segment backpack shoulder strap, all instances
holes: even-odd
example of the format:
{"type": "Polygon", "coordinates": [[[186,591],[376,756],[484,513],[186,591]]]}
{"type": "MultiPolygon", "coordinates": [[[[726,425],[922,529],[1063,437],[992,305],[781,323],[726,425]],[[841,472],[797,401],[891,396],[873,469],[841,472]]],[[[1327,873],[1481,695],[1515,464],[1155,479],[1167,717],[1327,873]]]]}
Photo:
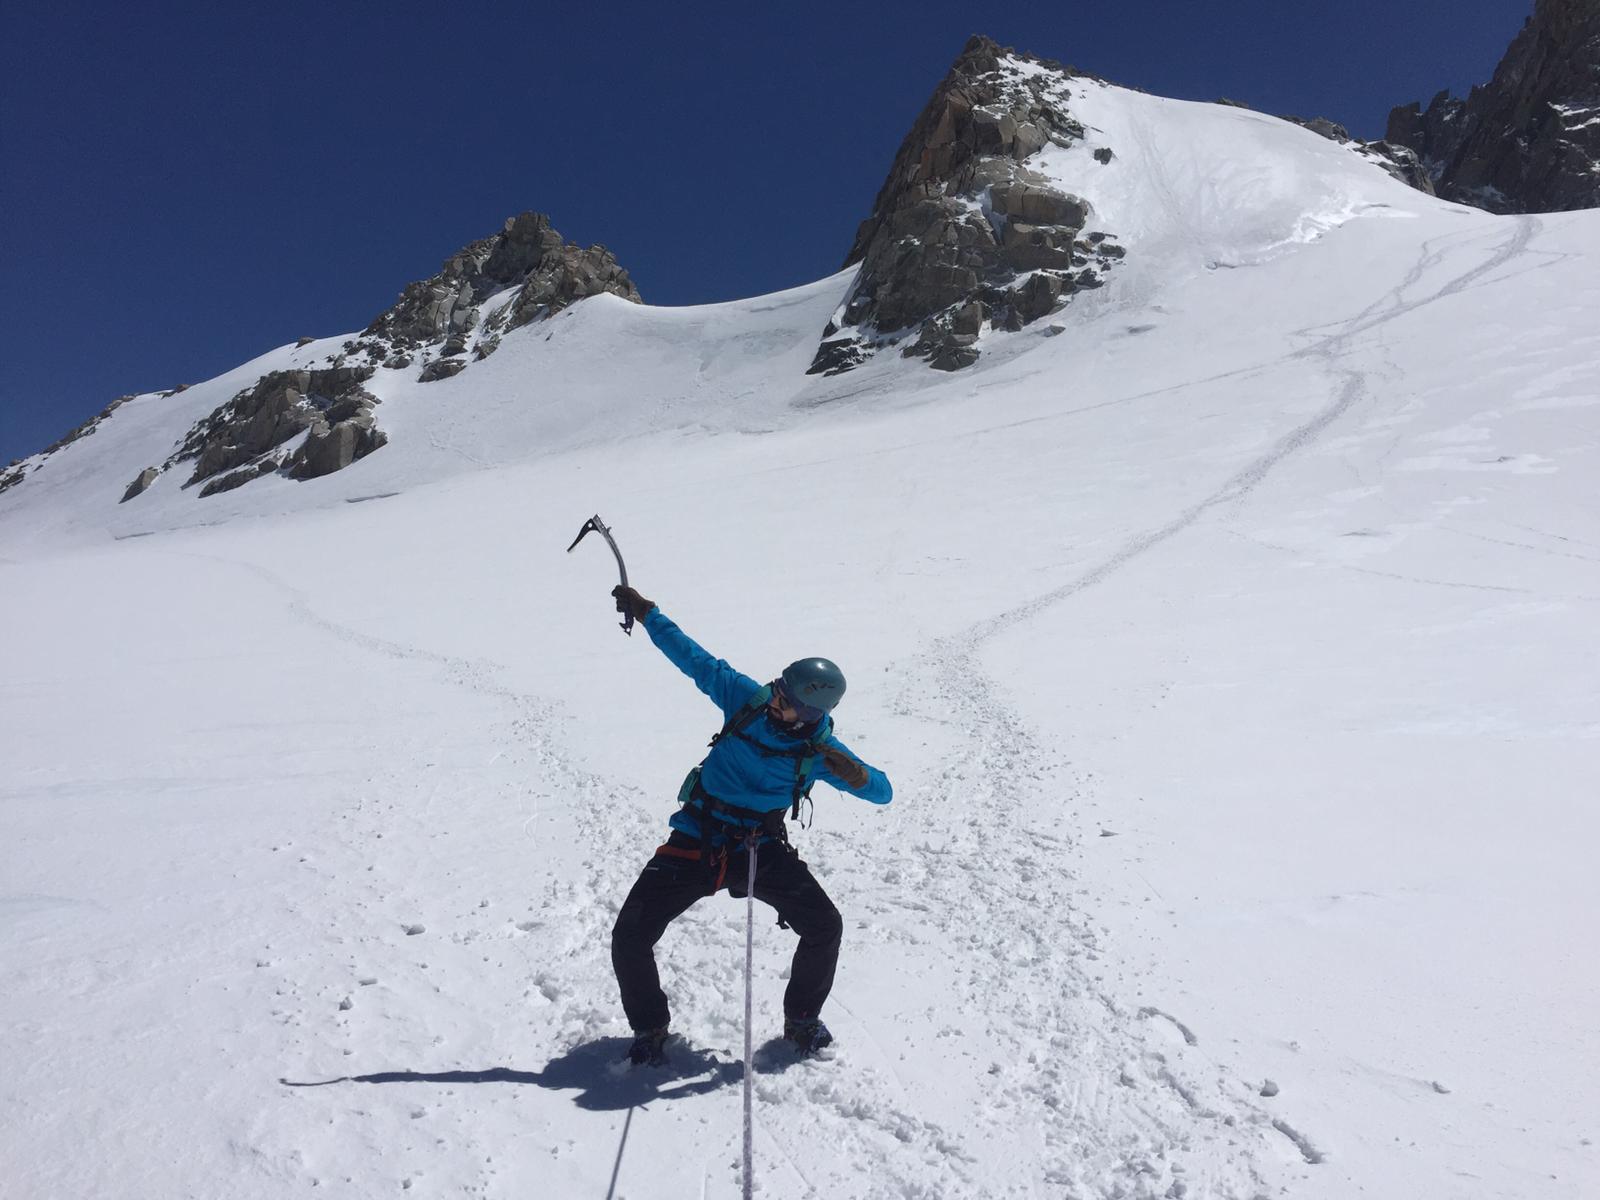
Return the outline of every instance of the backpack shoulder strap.
{"type": "MultiPolygon", "coordinates": [[[[809,798],[817,761],[832,730],[831,721],[825,721],[814,737],[795,750],[785,751],[768,748],[749,738],[763,755],[792,757],[796,765],[796,779],[792,798],[791,819],[799,821],[801,801],[809,798]]],[[[714,746],[728,735],[744,737],[743,730],[764,711],[772,697],[772,686],[768,684],[759,688],[741,708],[730,717],[718,733],[714,735],[707,746],[714,746]]]]}
{"type": "Polygon", "coordinates": [[[718,733],[713,736],[707,746],[714,746],[726,736],[739,734],[763,711],[771,699],[772,689],[770,683],[758,689],[744,705],[729,718],[718,733]]]}
{"type": "Polygon", "coordinates": [[[832,719],[824,721],[812,739],[808,741],[797,756],[795,788],[791,808],[791,819],[801,821],[801,800],[809,800],[817,762],[832,732],[832,719]]]}

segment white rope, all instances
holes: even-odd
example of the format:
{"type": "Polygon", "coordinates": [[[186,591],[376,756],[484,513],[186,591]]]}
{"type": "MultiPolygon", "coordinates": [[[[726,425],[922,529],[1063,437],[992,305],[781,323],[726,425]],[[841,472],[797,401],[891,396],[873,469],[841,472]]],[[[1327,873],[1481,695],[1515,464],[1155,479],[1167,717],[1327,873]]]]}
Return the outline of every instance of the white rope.
{"type": "Polygon", "coordinates": [[[754,905],[754,890],[757,860],[757,838],[753,837],[747,842],[748,864],[747,887],[747,928],[745,970],[743,1131],[743,1200],[753,1200],[753,1074],[752,999],[754,905]]]}

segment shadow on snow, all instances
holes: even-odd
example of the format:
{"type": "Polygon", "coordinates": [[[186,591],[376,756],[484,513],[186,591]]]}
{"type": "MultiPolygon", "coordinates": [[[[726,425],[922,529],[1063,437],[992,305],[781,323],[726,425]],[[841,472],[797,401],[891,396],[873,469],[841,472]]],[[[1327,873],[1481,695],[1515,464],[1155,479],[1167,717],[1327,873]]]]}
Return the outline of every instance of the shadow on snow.
{"type": "MultiPolygon", "coordinates": [[[[401,1070],[305,1081],[279,1079],[287,1087],[317,1087],[340,1083],[391,1084],[397,1083],[530,1085],[561,1091],[576,1091],[574,1102],[582,1109],[600,1111],[623,1110],[658,1100],[670,1100],[712,1092],[743,1080],[743,1062],[720,1058],[714,1053],[691,1046],[676,1036],[668,1042],[667,1062],[658,1066],[634,1068],[626,1061],[630,1038],[603,1038],[580,1044],[551,1060],[542,1070],[527,1071],[503,1067],[432,1072],[401,1070]]],[[[778,1073],[797,1061],[782,1038],[773,1039],[755,1051],[757,1073],[778,1073]]]]}

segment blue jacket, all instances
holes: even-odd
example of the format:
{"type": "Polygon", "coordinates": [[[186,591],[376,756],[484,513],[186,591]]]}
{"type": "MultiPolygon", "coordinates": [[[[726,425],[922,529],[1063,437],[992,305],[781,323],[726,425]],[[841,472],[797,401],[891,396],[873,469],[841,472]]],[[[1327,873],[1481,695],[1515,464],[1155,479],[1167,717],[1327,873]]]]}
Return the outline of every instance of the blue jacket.
{"type": "MultiPolygon", "coordinates": [[[[796,761],[791,757],[765,755],[738,736],[718,739],[700,769],[703,789],[724,804],[752,811],[751,825],[759,824],[759,814],[790,807],[796,780],[796,761]]],[[[706,652],[656,607],[642,621],[653,643],[711,699],[722,712],[724,723],[738,713],[763,685],[706,652]]],[[[886,804],[892,799],[892,787],[885,774],[865,763],[869,778],[861,788],[852,788],[826,768],[819,754],[812,778],[877,804],[886,804]]],[[[744,735],[773,748],[789,749],[804,743],[773,728],[764,717],[758,717],[743,729],[744,735]]],[[[670,826],[698,839],[701,829],[691,811],[683,808],[671,818],[670,826]]],[[[818,742],[857,757],[832,735],[832,717],[825,717],[818,742]]]]}

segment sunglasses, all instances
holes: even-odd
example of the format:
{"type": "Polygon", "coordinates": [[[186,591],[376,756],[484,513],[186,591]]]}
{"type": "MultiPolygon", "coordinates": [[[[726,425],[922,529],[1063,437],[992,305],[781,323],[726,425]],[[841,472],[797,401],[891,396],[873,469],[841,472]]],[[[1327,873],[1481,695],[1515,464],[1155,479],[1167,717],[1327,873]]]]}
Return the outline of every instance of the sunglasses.
{"type": "Polygon", "coordinates": [[[772,683],[772,704],[795,713],[800,723],[809,724],[820,722],[825,715],[824,711],[798,701],[780,678],[772,683]]]}

